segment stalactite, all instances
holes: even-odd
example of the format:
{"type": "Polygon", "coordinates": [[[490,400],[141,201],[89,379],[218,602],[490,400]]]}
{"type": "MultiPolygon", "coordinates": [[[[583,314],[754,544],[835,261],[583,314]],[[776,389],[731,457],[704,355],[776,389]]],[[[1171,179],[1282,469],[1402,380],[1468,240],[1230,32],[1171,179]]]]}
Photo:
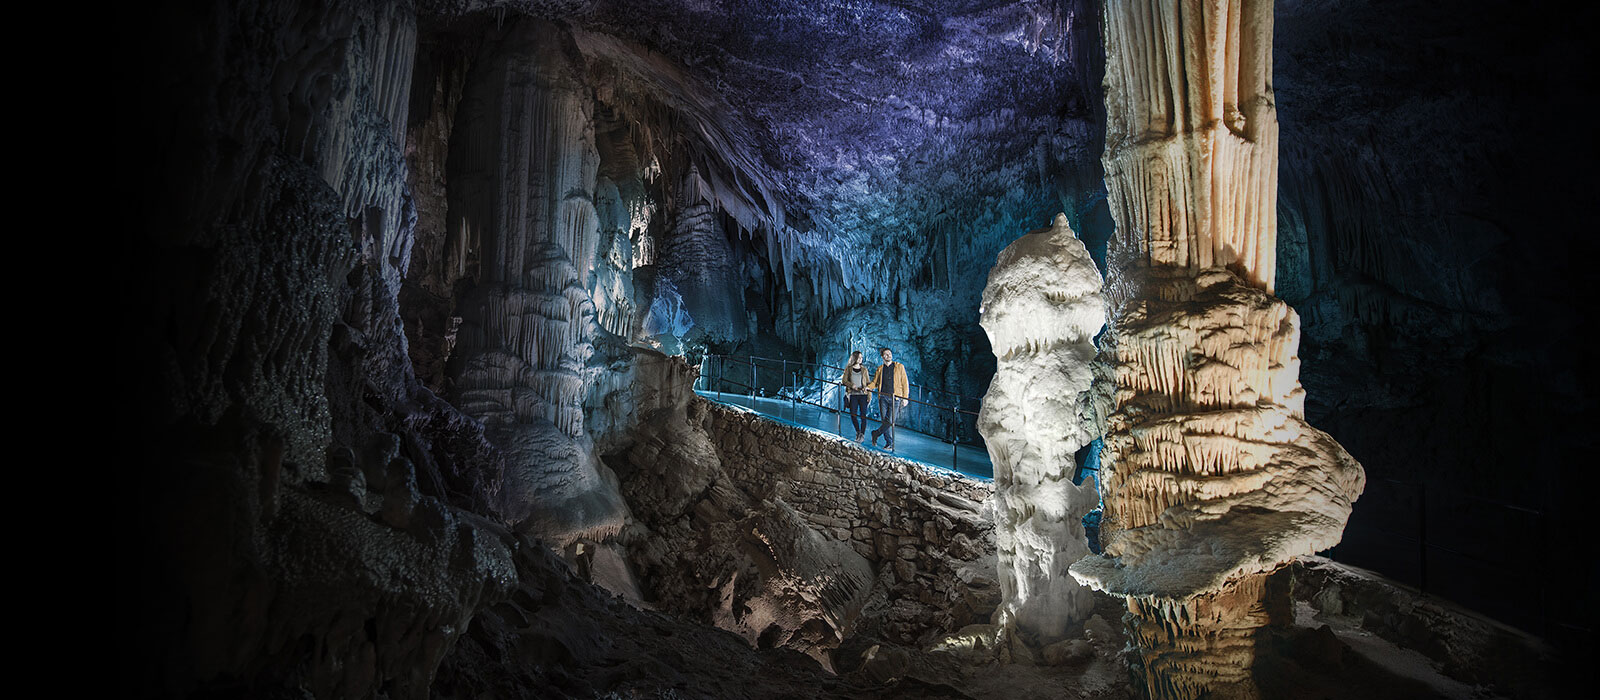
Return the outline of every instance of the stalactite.
{"type": "Polygon", "coordinates": [[[692,167],[685,175],[676,220],[672,222],[672,231],[663,242],[657,264],[659,278],[670,281],[682,298],[683,309],[694,319],[694,327],[714,340],[742,340],[746,334],[744,300],[732,271],[733,253],[713,207],[699,200],[695,194],[700,186],[698,171],[692,167]]]}

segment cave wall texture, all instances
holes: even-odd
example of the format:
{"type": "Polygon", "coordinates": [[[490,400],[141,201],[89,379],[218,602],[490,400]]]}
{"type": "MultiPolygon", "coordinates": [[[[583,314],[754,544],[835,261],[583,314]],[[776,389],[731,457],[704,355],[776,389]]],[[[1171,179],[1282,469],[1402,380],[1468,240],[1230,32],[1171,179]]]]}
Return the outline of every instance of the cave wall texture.
{"type": "Polygon", "coordinates": [[[1575,62],[1586,51],[1568,23],[1593,20],[1592,8],[1569,16],[1550,3],[1512,14],[1485,2],[1444,8],[1426,3],[1278,3],[1275,61],[1281,130],[1278,291],[1305,319],[1301,354],[1307,420],[1337,438],[1367,469],[1369,486],[1335,555],[1409,582],[1421,581],[1413,538],[1422,528],[1431,544],[1427,589],[1539,634],[1582,646],[1597,617],[1591,542],[1582,537],[1568,559],[1546,535],[1580,525],[1587,476],[1574,467],[1593,446],[1591,437],[1558,429],[1593,419],[1593,370],[1575,356],[1576,332],[1594,319],[1582,291],[1594,278],[1584,267],[1595,251],[1592,238],[1580,235],[1572,198],[1594,190],[1594,175],[1564,153],[1595,153],[1594,136],[1554,124],[1577,106],[1575,62]],[[1521,595],[1506,595],[1488,579],[1531,558],[1549,564],[1552,573],[1532,577],[1521,595]],[[1584,581],[1585,600],[1554,604],[1566,581],[1584,581]],[[1490,501],[1538,511],[1541,515],[1505,508],[1490,501]]]}
{"type": "MultiPolygon", "coordinates": [[[[639,512],[639,446],[690,426],[684,367],[652,351],[737,352],[839,363],[850,350],[892,344],[918,384],[980,396],[996,369],[977,311],[990,266],[1004,246],[1062,212],[1102,268],[1112,225],[1104,188],[1101,5],[1091,0],[960,2],[938,9],[890,3],[381,0],[241,0],[120,8],[117,156],[142,174],[123,190],[134,229],[111,246],[122,263],[113,296],[132,348],[121,422],[141,468],[123,470],[119,563],[135,582],[118,590],[128,682],[139,694],[243,693],[302,687],[317,696],[472,696],[493,688],[628,688],[716,678],[732,693],[811,687],[821,696],[861,694],[792,651],[812,651],[816,635],[785,630],[779,650],[754,651],[733,636],[623,604],[605,591],[647,596],[637,563],[666,511],[639,512]],[[709,664],[699,648],[721,649],[726,664],[709,664]]],[[[1424,581],[1415,536],[1427,533],[1427,589],[1572,649],[1592,648],[1600,578],[1586,524],[1594,376],[1582,341],[1595,245],[1580,214],[1595,191],[1584,66],[1596,9],[1414,1],[1284,0],[1277,3],[1274,72],[1280,147],[1275,292],[1299,311],[1307,421],[1338,439],[1367,469],[1368,487],[1334,556],[1409,583],[1424,581]]],[[[783,533],[828,533],[836,523],[773,515],[783,533]]],[[[873,575],[896,565],[874,542],[873,575]]],[[[676,449],[717,451],[707,434],[676,449]]]]}

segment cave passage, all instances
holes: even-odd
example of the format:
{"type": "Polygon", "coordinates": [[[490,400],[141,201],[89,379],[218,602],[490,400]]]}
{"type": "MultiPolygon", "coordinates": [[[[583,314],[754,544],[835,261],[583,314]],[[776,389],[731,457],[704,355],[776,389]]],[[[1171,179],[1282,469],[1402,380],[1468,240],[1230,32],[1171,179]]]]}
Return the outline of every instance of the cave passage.
{"type": "MultiPolygon", "coordinates": [[[[846,422],[845,395],[838,378],[843,368],[828,364],[767,358],[708,354],[700,357],[700,374],[694,388],[701,397],[752,410],[780,423],[844,437],[846,422]]],[[[899,457],[944,470],[986,480],[993,479],[993,468],[985,444],[973,425],[982,398],[910,383],[907,404],[897,419],[896,448],[888,451],[899,457]]],[[[883,425],[877,400],[868,400],[868,423],[883,425]]],[[[861,441],[862,448],[879,449],[875,441],[861,441]]],[[[876,371],[876,365],[867,364],[869,376],[876,371]]]]}
{"type": "MultiPolygon", "coordinates": [[[[846,442],[852,442],[843,434],[850,429],[844,412],[777,397],[752,397],[745,395],[698,390],[699,395],[728,405],[751,410],[781,424],[835,436],[846,442]]],[[[985,449],[959,444],[953,448],[950,442],[900,426],[897,430],[895,457],[984,480],[993,479],[993,469],[985,449]]],[[[875,424],[879,419],[874,412],[868,418],[875,424]]],[[[860,448],[882,451],[862,444],[860,448]]]]}
{"type": "Polygon", "coordinates": [[[1594,184],[1586,91],[1555,67],[1589,65],[1596,8],[1365,0],[850,0],[521,0],[230,0],[120,5],[116,157],[143,174],[118,187],[137,235],[115,235],[125,342],[104,353],[130,388],[117,413],[144,466],[120,470],[115,602],[133,697],[504,698],[706,697],[881,698],[1146,697],[1140,685],[1191,695],[1210,687],[1286,689],[1267,698],[1562,697],[1559,674],[1594,656],[1600,589],[1590,522],[1594,363],[1587,360],[1596,237],[1583,235],[1594,184]],[[886,345],[913,387],[893,453],[854,440],[832,381],[853,350],[874,370],[886,345]],[[717,358],[767,359],[740,375],[717,358]]]}

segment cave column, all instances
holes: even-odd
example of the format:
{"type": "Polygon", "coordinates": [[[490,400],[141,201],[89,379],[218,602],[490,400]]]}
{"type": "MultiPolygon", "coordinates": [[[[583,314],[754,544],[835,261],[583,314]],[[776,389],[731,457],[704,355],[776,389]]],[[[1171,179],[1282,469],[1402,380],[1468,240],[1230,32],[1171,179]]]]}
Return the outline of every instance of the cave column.
{"type": "Polygon", "coordinates": [[[1250,285],[1271,292],[1274,287],[1278,128],[1271,84],[1272,4],[1269,0],[1145,0],[1105,5],[1107,135],[1103,164],[1119,239],[1148,266],[1192,273],[1211,267],[1229,267],[1250,285]]]}
{"type": "Polygon", "coordinates": [[[711,196],[715,188],[706,181],[698,167],[691,165],[684,174],[671,223],[670,233],[662,243],[657,263],[658,299],[667,300],[674,294],[682,296],[680,308],[692,322],[692,335],[702,343],[731,344],[744,340],[746,335],[746,313],[743,293],[734,264],[734,253],[711,196]]]}
{"type": "Polygon", "coordinates": [[[593,280],[600,228],[594,201],[598,168],[592,100],[563,48],[569,39],[553,25],[525,19],[510,25],[477,59],[458,110],[449,163],[450,260],[472,284],[458,305],[462,322],[447,372],[453,403],[485,425],[487,438],[507,457],[500,501],[506,519],[559,545],[580,537],[601,538],[622,528],[628,515],[611,474],[598,460],[585,427],[583,403],[593,377],[588,365],[597,329],[597,314],[588,290],[593,280]]]}
{"type": "Polygon", "coordinates": [[[1337,544],[1352,503],[1365,484],[1361,468],[1335,441],[1305,423],[1298,374],[1298,316],[1273,295],[1276,215],[1277,127],[1271,85],[1272,3],[1268,0],[1143,0],[1105,4],[1107,135],[1103,163],[1117,232],[1111,244],[1107,285],[1111,319],[1102,347],[1116,379],[1113,411],[1108,419],[1103,469],[1105,555],[1082,559],[1070,569],[1079,581],[1126,599],[1130,634],[1140,648],[1144,676],[1152,698],[1252,698],[1261,692],[1251,674],[1265,629],[1291,620],[1286,566],[1293,558],[1337,544]]]}

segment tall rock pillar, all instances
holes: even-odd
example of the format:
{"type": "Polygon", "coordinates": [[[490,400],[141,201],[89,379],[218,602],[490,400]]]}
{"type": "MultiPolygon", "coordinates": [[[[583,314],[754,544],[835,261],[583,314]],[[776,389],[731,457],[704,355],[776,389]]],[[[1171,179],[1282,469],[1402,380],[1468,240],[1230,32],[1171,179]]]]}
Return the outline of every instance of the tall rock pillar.
{"type": "Polygon", "coordinates": [[[997,359],[997,371],[984,398],[978,421],[994,466],[997,570],[1002,592],[999,620],[1011,638],[1038,648],[1081,633],[1081,624],[1092,613],[1094,594],[1067,575],[1066,567],[1089,553],[1081,518],[1098,504],[1094,483],[1073,484],[1074,454],[1097,435],[1104,404],[1093,394],[1095,349],[1092,340],[1106,322],[1100,272],[1062,214],[1057,216],[1053,226],[1026,234],[1001,252],[984,291],[981,321],[997,359]]]}
{"type": "Polygon", "coordinates": [[[1080,582],[1127,599],[1131,636],[1140,647],[1144,672],[1152,698],[1250,698],[1261,694],[1251,675],[1262,630],[1291,617],[1285,566],[1295,557],[1337,544],[1353,503],[1364,487],[1364,471],[1334,440],[1303,421],[1304,395],[1298,381],[1298,315],[1272,293],[1274,281],[1277,130],[1271,83],[1272,4],[1270,0],[1137,0],[1105,4],[1107,135],[1103,160],[1117,233],[1110,246],[1107,294],[1112,318],[1102,346],[1115,374],[1114,408],[1108,420],[1102,475],[1104,555],[1082,558],[1070,571],[1080,582]]]}
{"type": "Polygon", "coordinates": [[[486,47],[471,73],[458,110],[449,163],[450,260],[473,285],[458,304],[462,323],[447,372],[453,403],[486,425],[488,436],[506,456],[505,482],[500,495],[503,515],[519,527],[561,544],[581,536],[600,537],[617,531],[626,524],[627,509],[618,492],[615,476],[599,462],[586,429],[582,405],[593,377],[588,365],[597,328],[596,309],[588,290],[599,240],[599,223],[594,203],[598,163],[594,139],[592,100],[562,47],[570,40],[552,25],[522,18],[486,47]]]}

